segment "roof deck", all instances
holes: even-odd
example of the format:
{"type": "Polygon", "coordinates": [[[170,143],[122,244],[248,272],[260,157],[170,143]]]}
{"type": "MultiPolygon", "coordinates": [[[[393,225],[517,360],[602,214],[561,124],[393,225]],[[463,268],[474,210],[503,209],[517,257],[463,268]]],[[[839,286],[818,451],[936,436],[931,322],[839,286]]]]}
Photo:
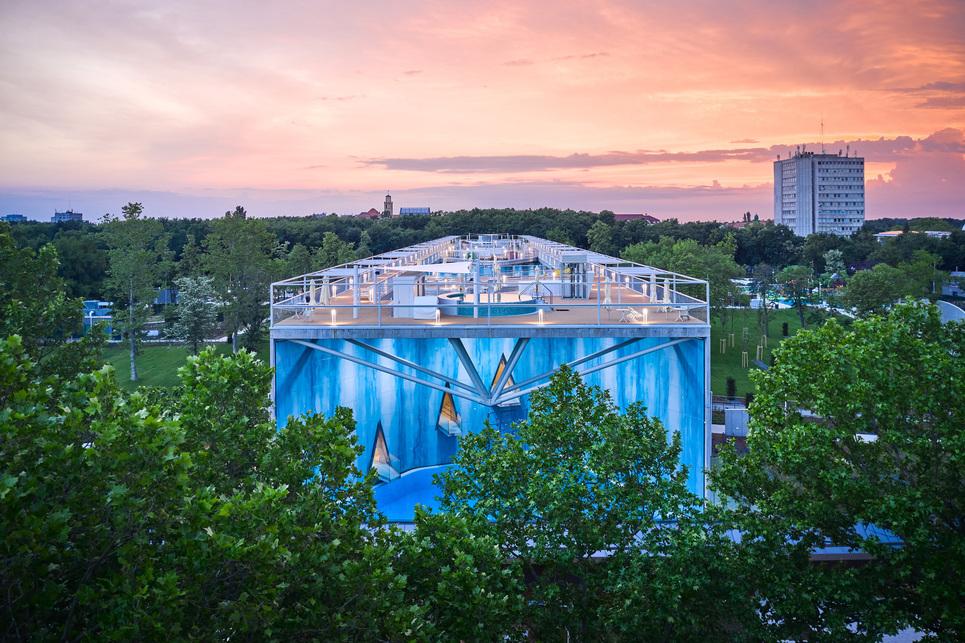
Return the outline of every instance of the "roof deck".
{"type": "Polygon", "coordinates": [[[481,235],[470,237],[447,237],[275,283],[271,286],[271,325],[273,337],[326,337],[347,334],[358,336],[536,336],[560,333],[580,336],[709,335],[706,281],[532,237],[481,235]]]}

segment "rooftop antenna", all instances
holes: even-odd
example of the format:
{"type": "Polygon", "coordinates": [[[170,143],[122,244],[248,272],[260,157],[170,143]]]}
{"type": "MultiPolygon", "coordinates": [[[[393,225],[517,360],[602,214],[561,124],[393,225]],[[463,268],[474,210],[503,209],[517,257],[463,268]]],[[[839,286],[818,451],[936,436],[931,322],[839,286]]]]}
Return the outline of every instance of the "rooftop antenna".
{"type": "Polygon", "coordinates": [[[826,153],[823,140],[824,132],[823,114],[821,117],[820,124],[820,128],[821,132],[820,137],[822,154],[826,153]]]}

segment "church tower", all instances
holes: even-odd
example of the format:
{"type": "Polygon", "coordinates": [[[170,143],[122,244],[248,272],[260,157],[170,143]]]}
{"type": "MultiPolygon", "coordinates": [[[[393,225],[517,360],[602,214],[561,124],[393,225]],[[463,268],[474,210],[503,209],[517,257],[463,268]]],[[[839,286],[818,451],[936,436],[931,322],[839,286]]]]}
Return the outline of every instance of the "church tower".
{"type": "Polygon", "coordinates": [[[385,198],[383,214],[389,216],[393,216],[393,205],[392,200],[390,194],[387,194],[385,198]]]}

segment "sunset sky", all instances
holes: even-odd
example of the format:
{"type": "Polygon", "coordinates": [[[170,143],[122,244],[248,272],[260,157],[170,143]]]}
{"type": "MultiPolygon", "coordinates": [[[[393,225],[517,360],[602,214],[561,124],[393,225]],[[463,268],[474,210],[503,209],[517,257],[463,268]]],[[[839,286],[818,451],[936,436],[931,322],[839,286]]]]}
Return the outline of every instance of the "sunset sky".
{"type": "Polygon", "coordinates": [[[379,209],[387,189],[399,206],[427,206],[435,210],[495,207],[542,207],[645,212],[661,218],[737,220],[745,210],[772,218],[772,161],[803,144],[813,151],[828,150],[850,149],[866,159],[867,216],[965,216],[965,1],[827,1],[508,1],[504,2],[243,0],[3,0],[0,4],[0,214],[21,213],[38,220],[70,207],[92,220],[137,200],[150,216],[213,217],[240,204],[256,217],[379,209]]]}

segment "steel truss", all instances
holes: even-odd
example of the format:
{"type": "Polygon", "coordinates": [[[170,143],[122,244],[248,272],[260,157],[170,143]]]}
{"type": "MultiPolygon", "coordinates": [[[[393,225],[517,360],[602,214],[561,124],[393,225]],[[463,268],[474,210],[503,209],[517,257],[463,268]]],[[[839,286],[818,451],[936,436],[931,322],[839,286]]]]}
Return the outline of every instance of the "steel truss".
{"type": "MultiPolygon", "coordinates": [[[[503,371],[491,387],[484,383],[470,355],[459,338],[450,338],[449,341],[456,357],[467,373],[472,384],[465,383],[436,371],[419,365],[355,339],[344,340],[370,354],[370,359],[347,354],[306,340],[292,339],[278,341],[287,341],[411,382],[489,407],[500,406],[548,385],[549,379],[557,369],[550,370],[510,386],[506,387],[518,362],[529,343],[529,338],[517,339],[503,371]],[[442,384],[422,378],[378,362],[380,357],[394,364],[441,381],[442,384]]],[[[590,374],[687,341],[702,341],[702,338],[674,338],[625,356],[608,359],[591,366],[579,367],[599,358],[603,358],[621,349],[647,338],[639,337],[626,340],[564,364],[583,376],[590,374]]]]}

